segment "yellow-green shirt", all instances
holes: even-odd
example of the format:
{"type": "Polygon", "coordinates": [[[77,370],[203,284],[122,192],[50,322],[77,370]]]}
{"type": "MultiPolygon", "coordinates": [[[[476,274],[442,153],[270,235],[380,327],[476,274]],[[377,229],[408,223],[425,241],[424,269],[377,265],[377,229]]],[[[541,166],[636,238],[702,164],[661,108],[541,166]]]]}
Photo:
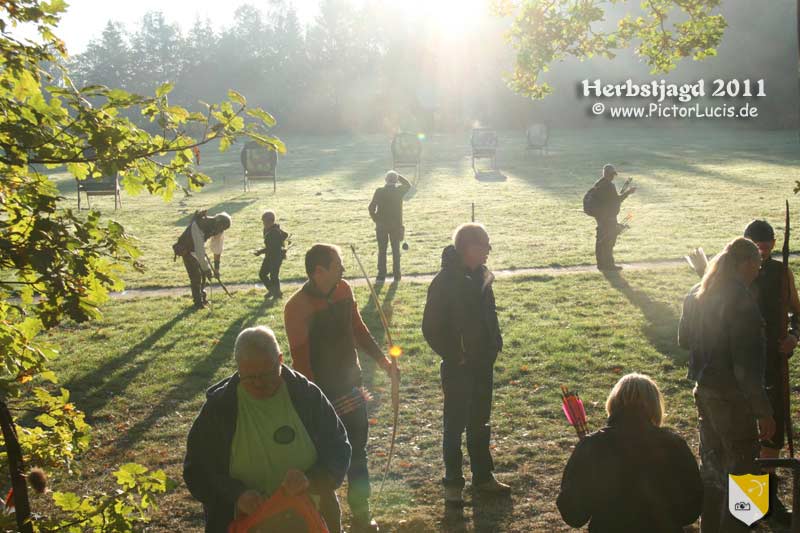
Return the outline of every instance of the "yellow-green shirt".
{"type": "Polygon", "coordinates": [[[318,460],[315,446],[293,406],[285,384],[282,382],[277,392],[271,398],[259,399],[254,398],[239,384],[237,388],[237,423],[231,448],[230,467],[230,477],[240,480],[248,487],[269,496],[280,486],[288,469],[293,468],[305,472],[318,460]]]}

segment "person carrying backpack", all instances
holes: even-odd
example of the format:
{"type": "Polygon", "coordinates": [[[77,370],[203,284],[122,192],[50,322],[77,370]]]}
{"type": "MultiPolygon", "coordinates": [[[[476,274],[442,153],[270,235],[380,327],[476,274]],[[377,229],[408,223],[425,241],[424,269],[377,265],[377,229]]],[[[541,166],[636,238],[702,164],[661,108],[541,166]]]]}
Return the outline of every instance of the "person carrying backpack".
{"type": "Polygon", "coordinates": [[[585,195],[583,201],[584,212],[590,216],[594,217],[597,222],[595,252],[598,269],[602,271],[618,271],[623,268],[615,264],[613,253],[619,231],[619,226],[617,219],[622,202],[630,195],[636,191],[636,187],[623,187],[622,191],[618,193],[613,181],[618,174],[612,164],[606,164],[603,168],[601,177],[585,195]]]}

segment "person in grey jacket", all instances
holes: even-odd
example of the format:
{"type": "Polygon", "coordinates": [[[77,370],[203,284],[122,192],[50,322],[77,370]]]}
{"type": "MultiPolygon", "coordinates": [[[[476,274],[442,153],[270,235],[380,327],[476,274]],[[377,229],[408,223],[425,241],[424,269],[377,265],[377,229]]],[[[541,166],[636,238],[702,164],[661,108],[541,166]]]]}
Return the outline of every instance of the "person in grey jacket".
{"type": "Polygon", "coordinates": [[[761,259],[757,246],[750,239],[738,238],[731,242],[710,262],[700,283],[691,289],[684,301],[679,327],[679,344],[690,351],[688,378],[696,382],[694,395],[699,417],[701,468],[705,487],[704,507],[701,520],[703,533],[717,531],[724,532],[747,531],[747,527],[729,512],[727,498],[728,474],[760,474],[755,462],[760,450],[759,439],[769,439],[776,429],[772,409],[764,387],[765,343],[762,319],[757,302],[748,288],[758,275],[761,259]]]}
{"type": "Polygon", "coordinates": [[[386,268],[387,245],[391,241],[394,281],[398,282],[401,278],[400,257],[401,242],[404,238],[403,211],[403,199],[405,195],[411,188],[411,184],[402,176],[393,170],[386,173],[384,186],[375,190],[373,197],[368,207],[370,216],[375,224],[376,238],[378,246],[378,270],[377,281],[384,281],[386,274],[386,268]]]}

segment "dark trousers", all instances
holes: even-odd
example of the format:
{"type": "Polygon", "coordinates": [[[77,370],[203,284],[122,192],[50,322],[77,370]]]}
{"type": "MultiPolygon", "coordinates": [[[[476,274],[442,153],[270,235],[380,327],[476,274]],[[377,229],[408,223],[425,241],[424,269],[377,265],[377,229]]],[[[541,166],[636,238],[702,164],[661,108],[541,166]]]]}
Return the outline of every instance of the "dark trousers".
{"type": "Polygon", "coordinates": [[[400,247],[403,235],[402,228],[396,228],[388,229],[380,226],[376,226],[376,237],[378,245],[378,276],[385,276],[387,271],[387,244],[391,242],[393,270],[393,275],[398,277],[401,273],[400,266],[400,247]]]}
{"type": "Polygon", "coordinates": [[[598,218],[597,221],[595,250],[597,266],[603,268],[614,266],[615,262],[613,254],[613,249],[616,243],[618,234],[619,233],[616,218],[610,219],[602,219],[598,218]]]}
{"type": "Polygon", "coordinates": [[[262,263],[259,273],[259,277],[270,295],[281,295],[279,272],[281,267],[282,261],[271,261],[265,257],[262,263]]]}
{"type": "Polygon", "coordinates": [[[760,451],[756,418],[750,410],[748,402],[741,396],[725,394],[698,385],[693,392],[698,411],[700,435],[701,475],[704,485],[704,501],[701,517],[701,533],[725,533],[751,530],[745,524],[737,519],[729,511],[728,494],[728,474],[740,475],[747,474],[758,475],[762,473],[755,463],[760,451]]]}
{"type": "Polygon", "coordinates": [[[443,425],[443,453],[445,468],[444,485],[462,487],[465,483],[463,471],[462,436],[466,429],[466,440],[470,461],[473,485],[488,481],[492,476],[494,467],[489,448],[490,442],[490,422],[493,382],[493,366],[475,370],[456,362],[442,361],[440,371],[444,400],[443,425]]]}
{"type": "Polygon", "coordinates": [[[368,422],[366,407],[365,405],[340,417],[346,429],[348,438],[352,448],[351,463],[347,474],[348,482],[348,490],[347,501],[354,518],[363,520],[370,516],[369,504],[370,488],[370,481],[367,460],[368,422]]]}
{"type": "Polygon", "coordinates": [[[319,509],[321,515],[325,521],[330,533],[341,533],[341,512],[339,502],[336,494],[334,490],[320,494],[319,509]]]}
{"type": "Polygon", "coordinates": [[[183,256],[181,256],[189,278],[193,301],[195,306],[200,307],[206,302],[205,285],[205,281],[198,262],[192,255],[188,254],[183,256]]]}

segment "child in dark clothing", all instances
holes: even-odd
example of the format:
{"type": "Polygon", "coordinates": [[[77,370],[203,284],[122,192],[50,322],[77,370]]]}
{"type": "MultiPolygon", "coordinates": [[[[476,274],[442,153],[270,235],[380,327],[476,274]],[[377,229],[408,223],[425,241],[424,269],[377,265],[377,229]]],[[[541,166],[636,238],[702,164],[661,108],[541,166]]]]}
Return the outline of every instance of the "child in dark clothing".
{"type": "Polygon", "coordinates": [[[275,213],[271,211],[265,211],[262,216],[264,244],[264,248],[255,252],[255,255],[265,254],[259,273],[259,277],[267,290],[267,297],[281,298],[282,294],[280,287],[279,274],[281,265],[286,255],[286,250],[284,243],[290,235],[281,229],[279,225],[275,223],[275,213]]]}

